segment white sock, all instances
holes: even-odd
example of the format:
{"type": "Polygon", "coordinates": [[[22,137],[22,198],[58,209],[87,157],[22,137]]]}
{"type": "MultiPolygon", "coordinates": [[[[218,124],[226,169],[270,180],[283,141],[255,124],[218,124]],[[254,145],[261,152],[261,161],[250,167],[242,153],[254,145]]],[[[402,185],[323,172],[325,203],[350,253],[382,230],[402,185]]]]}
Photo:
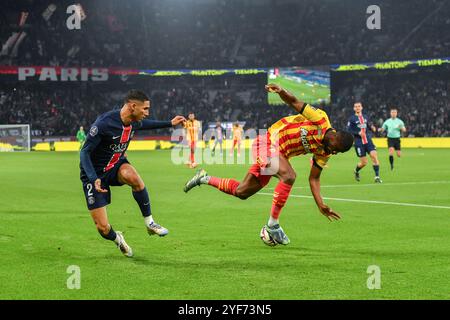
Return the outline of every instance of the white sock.
{"type": "Polygon", "coordinates": [[[146,226],[148,226],[154,222],[152,215],[149,216],[145,217],[144,216],[144,221],[146,226]]]}
{"type": "Polygon", "coordinates": [[[271,215],[268,222],[268,226],[271,227],[275,226],[273,225],[279,224],[279,219],[274,219],[271,215]]]}
{"type": "Polygon", "coordinates": [[[201,184],[208,184],[211,177],[207,175],[207,176],[201,178],[200,181],[201,184]]]}

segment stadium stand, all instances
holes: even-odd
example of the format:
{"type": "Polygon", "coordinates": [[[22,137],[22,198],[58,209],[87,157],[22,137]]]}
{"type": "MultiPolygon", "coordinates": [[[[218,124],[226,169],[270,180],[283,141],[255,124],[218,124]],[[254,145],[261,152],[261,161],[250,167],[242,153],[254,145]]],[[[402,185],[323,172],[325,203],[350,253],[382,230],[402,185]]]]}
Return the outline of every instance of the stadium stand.
{"type": "Polygon", "coordinates": [[[82,28],[75,32],[65,27],[67,15],[64,9],[72,3],[66,0],[57,2],[56,10],[50,16],[35,14],[44,11],[55,1],[22,1],[5,0],[9,3],[0,14],[0,41],[5,46],[9,37],[15,32],[24,31],[26,35],[14,53],[3,48],[0,58],[0,64],[21,65],[65,65],[147,67],[168,68],[257,67],[327,64],[446,56],[450,50],[450,4],[443,0],[433,0],[429,1],[413,0],[405,2],[381,1],[383,24],[380,30],[373,32],[366,28],[365,13],[370,1],[315,1],[311,0],[295,1],[222,1],[140,1],[100,0],[83,4],[87,17],[82,23],[82,28]],[[20,12],[29,13],[23,26],[19,26],[20,12]],[[184,12],[185,19],[180,19],[179,12],[184,12]],[[423,9],[411,12],[410,7],[423,9]],[[359,11],[364,14],[355,15],[359,11]]]}
{"type": "MultiPolygon", "coordinates": [[[[364,15],[355,15],[354,10],[364,12],[370,1],[243,1],[209,1],[193,0],[188,2],[103,0],[88,2],[83,6],[87,17],[82,23],[82,28],[74,32],[65,27],[67,15],[64,9],[72,2],[64,0],[57,2],[55,11],[50,10],[52,1],[32,1],[22,2],[6,0],[8,4],[0,14],[0,41],[2,45],[0,65],[23,66],[29,65],[107,67],[113,66],[168,69],[185,68],[259,67],[305,65],[303,66],[421,58],[446,57],[450,51],[450,3],[442,0],[398,2],[394,7],[393,2],[381,3],[384,23],[381,30],[369,32],[365,26],[364,15]],[[420,7],[424,10],[408,10],[409,6],[420,7]],[[180,19],[180,12],[184,12],[186,19],[180,19]],[[402,19],[411,13],[416,16],[402,19]]],[[[386,82],[386,78],[352,73],[352,77],[337,78],[332,104],[319,106],[327,110],[335,126],[343,127],[351,111],[352,101],[359,99],[365,102],[366,109],[377,123],[387,116],[389,107],[395,104],[399,109],[411,136],[448,136],[449,85],[448,76],[434,76],[423,79],[404,73],[400,81],[386,82]]],[[[33,136],[71,136],[81,124],[87,127],[100,113],[120,105],[120,100],[133,83],[105,84],[85,83],[80,87],[62,83],[41,84],[32,81],[24,83],[14,82],[3,83],[0,89],[0,123],[31,123],[33,136]]],[[[220,79],[197,78],[152,80],[142,86],[151,96],[153,105],[152,116],[157,119],[166,119],[177,113],[195,112],[204,124],[211,121],[246,121],[246,128],[265,128],[281,116],[289,114],[290,109],[268,105],[263,86],[266,80],[262,77],[236,78],[219,77],[220,79]]],[[[158,135],[170,134],[166,129],[151,133],[158,135]]]]}

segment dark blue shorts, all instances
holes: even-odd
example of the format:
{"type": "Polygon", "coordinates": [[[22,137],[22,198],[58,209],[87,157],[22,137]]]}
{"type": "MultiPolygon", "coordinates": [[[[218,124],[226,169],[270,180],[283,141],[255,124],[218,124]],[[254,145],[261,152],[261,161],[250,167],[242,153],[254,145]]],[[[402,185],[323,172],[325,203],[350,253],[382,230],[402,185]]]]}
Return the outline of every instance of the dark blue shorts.
{"type": "Polygon", "coordinates": [[[86,179],[82,179],[83,190],[84,192],[88,209],[91,210],[103,207],[111,203],[111,195],[110,186],[119,186],[124,185],[119,182],[117,177],[119,168],[122,164],[129,163],[127,159],[125,158],[118,161],[113,168],[99,176],[102,182],[102,188],[107,190],[109,192],[103,193],[96,191],[94,184],[86,179]]]}
{"type": "Polygon", "coordinates": [[[361,139],[356,138],[355,141],[354,145],[356,153],[358,157],[363,157],[367,155],[365,154],[370,154],[371,151],[376,150],[376,148],[372,141],[373,140],[369,138],[367,144],[363,144],[361,139]]]}

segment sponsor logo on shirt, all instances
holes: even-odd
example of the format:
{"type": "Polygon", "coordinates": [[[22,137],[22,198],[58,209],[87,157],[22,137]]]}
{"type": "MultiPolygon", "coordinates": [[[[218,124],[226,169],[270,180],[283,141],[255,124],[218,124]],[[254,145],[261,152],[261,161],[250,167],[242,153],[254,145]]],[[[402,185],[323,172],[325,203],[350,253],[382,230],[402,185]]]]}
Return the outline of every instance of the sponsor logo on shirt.
{"type": "Polygon", "coordinates": [[[308,141],[306,137],[308,133],[308,130],[301,128],[300,132],[301,134],[301,141],[304,148],[306,152],[310,152],[310,149],[308,141]]]}
{"type": "Polygon", "coordinates": [[[363,129],[367,128],[367,124],[365,123],[361,124],[358,120],[357,125],[357,127],[361,129],[363,129]]]}
{"type": "Polygon", "coordinates": [[[110,149],[113,150],[114,153],[122,153],[126,151],[128,144],[129,143],[123,143],[119,144],[112,144],[110,145],[110,149]]]}

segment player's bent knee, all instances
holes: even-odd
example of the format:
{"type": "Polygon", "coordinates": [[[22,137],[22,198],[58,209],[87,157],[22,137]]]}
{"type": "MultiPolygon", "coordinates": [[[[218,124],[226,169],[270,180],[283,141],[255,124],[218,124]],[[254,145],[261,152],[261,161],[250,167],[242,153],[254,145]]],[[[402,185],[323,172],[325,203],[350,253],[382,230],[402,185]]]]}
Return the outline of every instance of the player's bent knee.
{"type": "Polygon", "coordinates": [[[280,180],[284,183],[291,185],[293,185],[295,182],[296,178],[296,174],[292,172],[292,173],[285,174],[281,176],[280,175],[280,180]]]}
{"type": "Polygon", "coordinates": [[[242,185],[242,184],[238,186],[234,194],[237,197],[242,200],[245,200],[252,196],[255,192],[253,192],[245,187],[241,187],[242,185]]]}
{"type": "Polygon", "coordinates": [[[128,185],[132,187],[134,191],[142,191],[145,187],[145,185],[143,181],[138,175],[133,172],[130,171],[126,173],[128,174],[123,175],[121,180],[127,184],[128,185]]]}
{"type": "Polygon", "coordinates": [[[239,186],[236,190],[234,195],[239,198],[239,199],[244,200],[248,199],[251,195],[246,191],[245,190],[241,190],[240,191],[239,186]]]}
{"type": "Polygon", "coordinates": [[[251,195],[245,194],[236,194],[236,195],[239,199],[244,200],[248,199],[250,196],[251,195]]]}
{"type": "Polygon", "coordinates": [[[138,192],[143,190],[145,187],[145,185],[143,181],[140,177],[136,176],[130,181],[129,185],[134,189],[132,190],[138,192]]]}

